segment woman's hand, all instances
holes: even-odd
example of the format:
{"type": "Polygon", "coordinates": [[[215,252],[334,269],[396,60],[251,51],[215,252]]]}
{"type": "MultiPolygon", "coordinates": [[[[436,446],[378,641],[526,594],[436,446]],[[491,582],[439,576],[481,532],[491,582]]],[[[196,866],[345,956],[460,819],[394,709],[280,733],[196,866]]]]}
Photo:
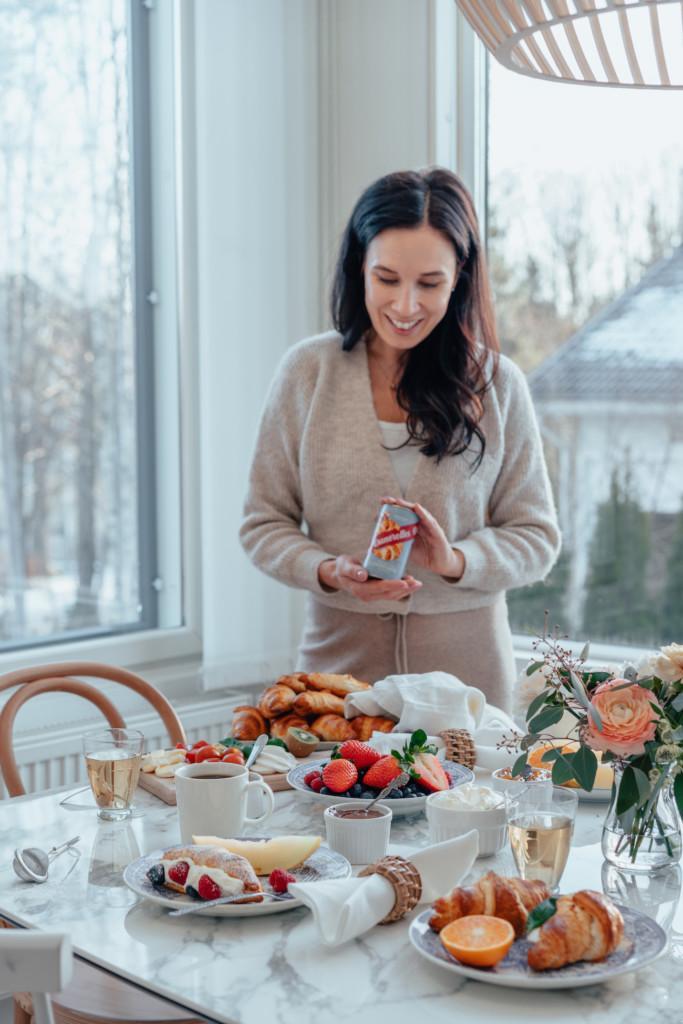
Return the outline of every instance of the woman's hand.
{"type": "Polygon", "coordinates": [[[458,549],[451,546],[442,528],[432,514],[418,503],[413,503],[386,495],[380,500],[384,503],[394,504],[410,509],[419,517],[419,528],[410,553],[410,561],[437,574],[457,580],[463,575],[465,567],[465,557],[458,549]]]}
{"type": "Polygon", "coordinates": [[[369,579],[368,574],[359,560],[347,555],[340,555],[336,559],[323,561],[318,568],[318,576],[322,586],[335,590],[346,591],[363,602],[402,600],[421,588],[422,583],[411,576],[398,580],[369,579]]]}

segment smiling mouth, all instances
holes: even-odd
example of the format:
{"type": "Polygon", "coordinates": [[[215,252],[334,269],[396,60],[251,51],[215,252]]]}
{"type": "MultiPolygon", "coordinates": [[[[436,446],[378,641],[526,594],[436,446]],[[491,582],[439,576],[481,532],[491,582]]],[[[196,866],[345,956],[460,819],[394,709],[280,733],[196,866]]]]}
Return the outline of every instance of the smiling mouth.
{"type": "Polygon", "coordinates": [[[404,333],[412,330],[420,324],[422,323],[424,318],[421,317],[416,319],[405,321],[393,319],[393,318],[387,315],[387,318],[394,329],[404,333]]]}

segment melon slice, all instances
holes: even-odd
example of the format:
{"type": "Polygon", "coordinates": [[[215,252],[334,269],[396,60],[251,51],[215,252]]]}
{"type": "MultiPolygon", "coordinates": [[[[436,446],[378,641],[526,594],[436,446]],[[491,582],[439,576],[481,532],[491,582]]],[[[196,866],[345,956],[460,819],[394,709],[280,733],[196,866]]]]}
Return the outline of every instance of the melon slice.
{"type": "Polygon", "coordinates": [[[258,875],[268,875],[276,868],[288,870],[301,864],[311,856],[320,846],[322,839],[318,836],[284,836],[262,841],[254,841],[234,839],[226,839],[210,836],[193,836],[193,842],[197,844],[217,847],[242,856],[248,860],[258,875]]]}

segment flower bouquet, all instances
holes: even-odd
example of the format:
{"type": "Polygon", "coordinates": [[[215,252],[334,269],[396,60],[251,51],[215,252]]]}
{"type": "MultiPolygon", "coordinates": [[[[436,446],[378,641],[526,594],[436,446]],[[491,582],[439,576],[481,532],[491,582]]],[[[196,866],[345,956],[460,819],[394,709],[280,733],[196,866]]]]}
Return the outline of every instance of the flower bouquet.
{"type": "Polygon", "coordinates": [[[528,731],[521,741],[522,753],[513,764],[512,775],[523,775],[527,768],[527,752],[538,745],[548,745],[541,759],[552,771],[552,781],[559,786],[573,781],[586,790],[591,791],[598,771],[598,751],[603,763],[611,762],[614,772],[611,802],[603,830],[602,848],[607,861],[630,871],[654,871],[678,861],[681,856],[681,833],[677,809],[683,815],[683,645],[672,643],[636,666],[599,670],[586,667],[590,647],[586,645],[577,658],[554,637],[543,636],[533,644],[537,656],[527,669],[527,675],[540,674],[544,687],[531,702],[526,713],[528,731]],[[561,721],[571,723],[565,738],[570,746],[547,732],[561,721]]]}

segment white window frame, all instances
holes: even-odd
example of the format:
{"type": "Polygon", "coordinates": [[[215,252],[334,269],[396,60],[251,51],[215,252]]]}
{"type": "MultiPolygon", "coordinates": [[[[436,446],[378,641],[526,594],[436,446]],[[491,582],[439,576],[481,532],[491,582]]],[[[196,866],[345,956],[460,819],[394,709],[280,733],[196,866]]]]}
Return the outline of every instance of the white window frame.
{"type": "Polygon", "coordinates": [[[182,670],[189,676],[201,662],[202,644],[201,625],[198,394],[196,277],[195,190],[193,146],[182,146],[184,134],[190,129],[193,98],[193,34],[192,9],[178,0],[168,3],[132,0],[142,6],[149,19],[150,63],[150,107],[153,222],[154,313],[156,414],[156,490],[159,574],[159,621],[181,621],[181,625],[64,642],[31,645],[0,654],[0,674],[28,666],[63,661],[101,661],[137,670],[158,684],[182,670]]]}
{"type": "MultiPolygon", "coordinates": [[[[484,46],[470,27],[461,11],[457,9],[454,25],[450,32],[450,39],[456,56],[454,77],[456,120],[454,135],[454,166],[472,193],[479,216],[482,233],[486,235],[487,217],[488,166],[487,156],[488,130],[488,84],[487,65],[488,55],[484,46]]],[[[633,646],[593,642],[590,637],[563,640],[563,644],[575,655],[579,654],[587,640],[591,641],[589,663],[619,665],[625,663],[636,663],[651,650],[633,646]]],[[[513,633],[513,643],[518,666],[524,666],[536,653],[533,646],[536,637],[513,633]]],[[[436,17],[446,17],[437,5],[436,17]]]]}

